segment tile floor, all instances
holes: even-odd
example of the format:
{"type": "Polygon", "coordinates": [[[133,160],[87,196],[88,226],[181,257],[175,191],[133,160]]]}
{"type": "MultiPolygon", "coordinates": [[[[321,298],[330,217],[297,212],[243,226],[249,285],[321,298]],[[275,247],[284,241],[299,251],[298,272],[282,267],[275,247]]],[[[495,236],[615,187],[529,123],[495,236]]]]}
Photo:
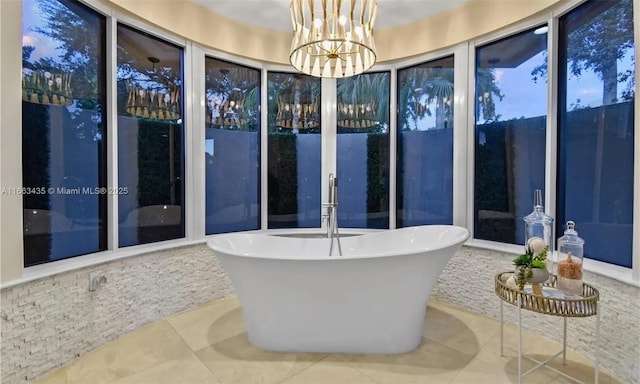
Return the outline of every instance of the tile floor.
{"type": "MultiPolygon", "coordinates": [[[[40,379],[37,384],[178,384],[215,383],[262,384],[277,383],[290,384],[359,383],[379,384],[418,383],[487,384],[517,383],[517,356],[507,350],[505,358],[499,355],[499,321],[432,300],[427,311],[422,343],[415,351],[400,355],[353,355],[286,353],[266,352],[248,344],[239,303],[235,298],[214,302],[151,324],[95,350],[40,379]]],[[[562,365],[560,358],[554,366],[586,382],[593,382],[593,364],[580,355],[569,351],[567,365],[562,365]]],[[[560,344],[525,332],[523,336],[525,352],[540,359],[561,349],[560,344]]],[[[524,378],[523,383],[539,383],[560,384],[572,382],[552,371],[542,367],[524,378]]],[[[505,340],[515,340],[516,327],[505,326],[505,340]]],[[[602,373],[599,381],[603,384],[614,384],[619,382],[602,373]]],[[[534,364],[523,360],[525,370],[534,364]]]]}

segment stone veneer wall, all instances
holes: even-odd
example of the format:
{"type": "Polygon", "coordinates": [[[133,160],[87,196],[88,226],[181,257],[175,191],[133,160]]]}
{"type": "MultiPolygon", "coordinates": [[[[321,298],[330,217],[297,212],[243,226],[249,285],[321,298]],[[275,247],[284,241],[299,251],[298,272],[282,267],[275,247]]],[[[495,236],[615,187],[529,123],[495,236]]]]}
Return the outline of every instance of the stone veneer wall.
{"type": "MultiPolygon", "coordinates": [[[[149,323],[204,303],[235,295],[232,286],[221,266],[206,246],[202,244],[147,254],[56,275],[1,290],[1,382],[7,384],[28,382],[103,344],[149,323]],[[108,278],[107,284],[94,292],[87,291],[89,272],[104,270],[108,278]]],[[[625,383],[640,383],[640,289],[598,275],[586,273],[585,280],[600,290],[602,307],[601,340],[601,365],[625,383]]],[[[493,281],[495,273],[511,269],[513,254],[463,247],[447,266],[434,290],[432,298],[457,305],[498,319],[499,301],[494,292],[493,281]]],[[[595,317],[569,320],[569,347],[592,358],[594,350],[595,317]]],[[[524,311],[525,326],[529,331],[540,332],[552,339],[561,341],[562,322],[558,317],[544,316],[524,311]]],[[[516,312],[512,306],[505,305],[505,319],[515,324],[516,312]]]]}
{"type": "MultiPolygon", "coordinates": [[[[600,333],[600,365],[624,383],[635,384],[640,383],[640,288],[636,287],[599,275],[586,272],[583,280],[598,289],[600,293],[601,314],[600,333]]],[[[449,263],[440,277],[431,298],[456,305],[499,319],[500,300],[496,295],[494,289],[494,278],[497,273],[512,270],[513,254],[468,247],[463,247],[449,263]]],[[[586,318],[569,318],[567,324],[567,346],[580,353],[593,360],[595,349],[596,316],[586,318]]],[[[523,311],[523,328],[562,343],[563,320],[558,317],[538,314],[530,311],[523,311]]],[[[505,320],[517,325],[517,307],[505,303],[504,310],[505,320]]]]}
{"type": "Polygon", "coordinates": [[[205,244],[183,247],[132,257],[56,275],[2,290],[0,315],[1,329],[1,370],[0,383],[7,384],[29,382],[89,351],[149,323],[165,318],[175,313],[219,299],[235,295],[231,284],[221,266],[205,244]],[[88,291],[89,273],[98,270],[105,271],[108,281],[104,286],[92,292],[88,291]]]}

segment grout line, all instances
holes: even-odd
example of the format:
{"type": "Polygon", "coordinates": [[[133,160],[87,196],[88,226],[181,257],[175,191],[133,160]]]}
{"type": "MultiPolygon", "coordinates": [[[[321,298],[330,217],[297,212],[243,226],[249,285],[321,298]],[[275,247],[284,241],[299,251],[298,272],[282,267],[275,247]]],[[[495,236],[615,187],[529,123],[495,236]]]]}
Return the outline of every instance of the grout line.
{"type": "MultiPolygon", "coordinates": [[[[308,366],[298,372],[291,375],[281,381],[277,382],[280,384],[283,384],[287,381],[301,374],[310,368],[323,361],[327,359],[332,355],[329,354],[308,366]]],[[[297,352],[296,355],[298,354],[297,352]]]]}

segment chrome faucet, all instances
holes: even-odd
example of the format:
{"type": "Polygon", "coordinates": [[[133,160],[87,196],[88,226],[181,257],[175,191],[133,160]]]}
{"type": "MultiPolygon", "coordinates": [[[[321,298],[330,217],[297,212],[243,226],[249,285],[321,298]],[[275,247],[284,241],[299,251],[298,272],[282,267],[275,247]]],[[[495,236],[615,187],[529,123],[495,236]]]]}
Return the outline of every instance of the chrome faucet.
{"type": "Polygon", "coordinates": [[[342,256],[342,252],[341,247],[338,227],[337,218],[337,209],[338,205],[337,200],[338,195],[337,190],[337,180],[332,173],[329,176],[329,186],[328,203],[322,204],[323,208],[327,209],[325,214],[323,214],[323,222],[326,218],[327,224],[327,237],[331,239],[329,252],[329,256],[332,256],[334,243],[334,239],[336,239],[339,255],[342,256]]]}

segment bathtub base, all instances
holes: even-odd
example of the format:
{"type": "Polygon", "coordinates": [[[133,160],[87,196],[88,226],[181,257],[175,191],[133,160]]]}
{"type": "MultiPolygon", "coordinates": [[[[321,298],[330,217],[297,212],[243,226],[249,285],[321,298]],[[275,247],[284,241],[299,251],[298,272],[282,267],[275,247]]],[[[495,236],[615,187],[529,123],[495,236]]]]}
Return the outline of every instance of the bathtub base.
{"type": "Polygon", "coordinates": [[[373,320],[354,317],[344,321],[345,325],[329,321],[323,322],[321,318],[314,322],[307,318],[301,319],[290,319],[284,322],[280,322],[281,326],[274,326],[265,322],[263,317],[259,324],[250,320],[246,322],[248,340],[254,346],[264,350],[278,352],[313,353],[362,354],[401,354],[413,351],[421,345],[424,323],[424,315],[417,314],[411,321],[406,318],[391,326],[387,315],[373,320]]]}

